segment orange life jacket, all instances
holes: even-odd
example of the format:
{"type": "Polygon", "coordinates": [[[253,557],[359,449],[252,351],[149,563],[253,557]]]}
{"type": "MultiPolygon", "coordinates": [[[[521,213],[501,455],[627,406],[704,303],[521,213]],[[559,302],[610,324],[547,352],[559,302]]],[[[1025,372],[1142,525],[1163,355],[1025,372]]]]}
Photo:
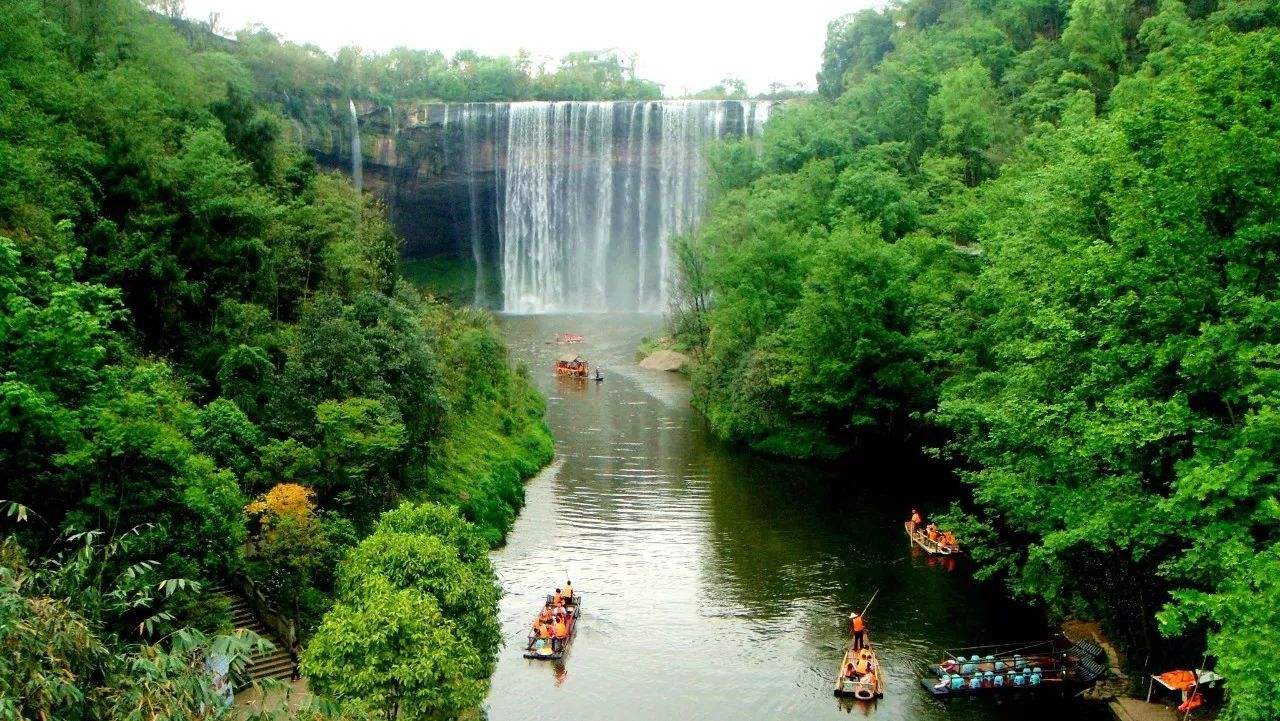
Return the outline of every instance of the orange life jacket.
{"type": "Polygon", "coordinates": [[[852,628],[855,633],[859,632],[863,632],[865,629],[865,624],[862,616],[860,615],[852,619],[852,628]]]}
{"type": "Polygon", "coordinates": [[[868,673],[869,669],[869,665],[866,659],[860,659],[855,665],[856,672],[860,675],[864,675],[868,673]]]}
{"type": "Polygon", "coordinates": [[[564,621],[559,621],[555,624],[554,633],[556,638],[562,639],[568,636],[568,631],[567,626],[564,621]]]}
{"type": "Polygon", "coordinates": [[[913,526],[917,526],[922,522],[922,518],[918,512],[912,514],[911,519],[910,519],[913,526]]]}
{"type": "Polygon", "coordinates": [[[552,633],[551,624],[540,624],[537,629],[537,637],[545,639],[551,637],[552,633]]]}
{"type": "Polygon", "coordinates": [[[552,610],[549,608],[544,606],[544,607],[539,615],[539,620],[543,622],[547,622],[551,620],[552,616],[552,610]]]}
{"type": "Polygon", "coordinates": [[[561,592],[557,590],[553,595],[552,600],[553,604],[557,606],[563,605],[563,596],[561,592]]]}

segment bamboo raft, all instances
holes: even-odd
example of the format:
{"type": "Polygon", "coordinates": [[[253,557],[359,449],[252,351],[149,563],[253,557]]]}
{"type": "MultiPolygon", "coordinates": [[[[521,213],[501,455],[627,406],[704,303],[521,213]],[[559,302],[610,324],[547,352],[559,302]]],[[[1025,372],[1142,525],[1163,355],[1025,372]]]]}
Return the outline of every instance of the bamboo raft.
{"type": "Polygon", "coordinates": [[[926,552],[935,555],[957,555],[963,553],[958,544],[951,546],[938,543],[930,539],[924,531],[919,529],[912,531],[912,525],[909,520],[904,523],[904,529],[908,535],[912,543],[918,546],[926,552]]]}
{"type": "Polygon", "coordinates": [[[851,679],[845,676],[845,669],[852,663],[856,663],[858,652],[853,649],[851,642],[845,653],[838,670],[834,686],[834,695],[838,697],[853,698],[864,701],[872,701],[883,697],[882,670],[874,648],[869,639],[869,635],[864,631],[865,648],[871,652],[870,658],[872,666],[869,681],[851,679]]]}
{"type": "MultiPolygon", "coordinates": [[[[564,658],[576,633],[577,621],[580,615],[581,595],[576,593],[565,603],[567,634],[559,650],[555,650],[553,644],[538,645],[539,639],[534,634],[530,633],[523,657],[527,659],[546,660],[559,660],[564,658]]],[[[552,604],[552,595],[547,595],[546,600],[547,605],[552,604]]]]}

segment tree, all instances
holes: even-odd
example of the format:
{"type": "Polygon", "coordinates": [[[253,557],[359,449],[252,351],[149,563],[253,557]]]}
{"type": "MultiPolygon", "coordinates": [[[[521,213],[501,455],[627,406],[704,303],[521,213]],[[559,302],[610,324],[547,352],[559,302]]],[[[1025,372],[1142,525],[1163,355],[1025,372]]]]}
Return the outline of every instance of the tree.
{"type": "Polygon", "coordinates": [[[959,156],[965,163],[965,176],[968,184],[974,185],[991,176],[998,161],[996,155],[1000,146],[1006,142],[1009,130],[988,71],[979,61],[975,60],[942,75],[938,92],[929,100],[929,118],[938,124],[939,141],[937,147],[940,152],[959,156]]]}
{"type": "Polygon", "coordinates": [[[452,623],[443,617],[433,597],[413,589],[395,589],[384,579],[373,575],[357,601],[338,603],[321,624],[302,656],[302,669],[314,693],[342,702],[366,707],[388,721],[451,718],[482,703],[486,689],[480,656],[454,632],[452,623]]]}
{"type": "Polygon", "coordinates": [[[342,599],[354,602],[375,585],[371,579],[375,577],[386,580],[394,588],[407,588],[432,596],[441,614],[452,622],[457,633],[481,660],[485,673],[489,672],[501,642],[500,629],[496,621],[497,602],[500,592],[487,562],[463,562],[456,547],[439,537],[428,533],[407,533],[379,530],[364,539],[345,559],[339,574],[338,589],[342,599]]]}
{"type": "Polygon", "coordinates": [[[1062,37],[1062,43],[1070,54],[1070,61],[1075,69],[1087,77],[1094,92],[1104,98],[1116,81],[1118,75],[1124,67],[1126,57],[1125,22],[1132,3],[1128,0],[1072,0],[1068,14],[1069,20],[1062,37]]]}
{"type": "Polygon", "coordinates": [[[406,442],[405,427],[398,414],[379,401],[365,398],[352,398],[339,402],[327,400],[316,407],[316,420],[321,440],[318,450],[326,494],[351,511],[357,519],[370,519],[373,511],[386,505],[401,488],[402,470],[398,460],[406,442]]]}
{"type": "Polygon", "coordinates": [[[885,55],[893,49],[894,18],[891,13],[867,9],[837,19],[828,24],[826,43],[823,53],[822,65],[817,77],[818,92],[824,97],[833,99],[842,94],[848,81],[856,81],[876,66],[885,55]]]}

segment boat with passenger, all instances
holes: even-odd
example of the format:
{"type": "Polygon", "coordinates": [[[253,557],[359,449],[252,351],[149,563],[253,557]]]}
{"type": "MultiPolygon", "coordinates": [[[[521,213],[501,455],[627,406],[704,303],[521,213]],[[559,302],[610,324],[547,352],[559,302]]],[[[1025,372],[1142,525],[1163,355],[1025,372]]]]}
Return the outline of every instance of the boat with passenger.
{"type": "Polygon", "coordinates": [[[834,686],[834,695],[838,697],[853,698],[864,701],[871,701],[883,697],[883,689],[880,664],[873,645],[864,631],[864,643],[862,648],[855,650],[852,644],[847,648],[841,663],[834,686]]]}
{"type": "Polygon", "coordinates": [[[946,650],[944,659],[930,667],[930,675],[921,679],[921,685],[936,697],[1035,693],[1072,694],[1092,685],[1105,674],[1105,654],[1099,645],[1090,641],[1072,643],[1060,636],[1052,639],[1025,643],[999,644],[946,650]]]}
{"type": "Polygon", "coordinates": [[[588,378],[589,366],[587,361],[580,356],[572,355],[562,355],[556,360],[555,367],[555,373],[560,376],[564,376],[578,378],[588,378]]]}
{"type": "Polygon", "coordinates": [[[543,607],[535,617],[523,656],[527,659],[548,660],[558,660],[563,659],[576,632],[581,609],[582,595],[574,593],[571,584],[567,583],[564,590],[557,588],[554,593],[547,596],[543,607]]]}
{"type": "Polygon", "coordinates": [[[904,523],[904,528],[912,543],[918,546],[926,552],[935,555],[954,555],[961,554],[962,550],[954,535],[951,531],[941,531],[934,522],[925,522],[918,511],[913,509],[909,520],[904,523]]]}
{"type": "Polygon", "coordinates": [[[567,333],[555,333],[555,342],[559,344],[571,344],[582,343],[584,340],[584,336],[565,332],[567,333]]]}

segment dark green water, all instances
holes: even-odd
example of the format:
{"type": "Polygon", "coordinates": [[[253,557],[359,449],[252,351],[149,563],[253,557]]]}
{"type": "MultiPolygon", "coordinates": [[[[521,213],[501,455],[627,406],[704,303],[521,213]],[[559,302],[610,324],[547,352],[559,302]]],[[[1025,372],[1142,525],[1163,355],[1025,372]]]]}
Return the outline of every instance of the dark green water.
{"type": "Polygon", "coordinates": [[[506,639],[487,704],[490,719],[810,719],[865,715],[887,720],[978,719],[1109,720],[1105,708],[1082,703],[980,699],[935,700],[917,684],[920,673],[943,647],[1043,638],[1049,632],[1039,616],[971,580],[965,564],[949,569],[911,552],[901,523],[912,504],[931,505],[915,494],[919,483],[938,473],[914,458],[884,453],[857,458],[840,471],[763,458],[715,441],[688,402],[688,385],[679,375],[640,369],[632,358],[639,339],[660,326],[654,316],[538,316],[503,316],[501,321],[516,357],[525,360],[549,400],[548,419],[557,439],[557,461],[527,486],[527,503],[506,546],[493,557],[506,594],[500,607],[506,639]],[[838,701],[830,691],[846,639],[845,620],[851,609],[861,609],[877,586],[881,590],[867,619],[886,672],[886,697],[873,704],[838,701]],[[525,630],[543,595],[568,574],[586,600],[578,634],[563,664],[521,658],[525,630]],[[556,355],[576,351],[605,368],[607,380],[600,384],[555,378],[550,369],[556,355]],[[581,347],[545,344],[557,330],[585,334],[581,347]]]}

